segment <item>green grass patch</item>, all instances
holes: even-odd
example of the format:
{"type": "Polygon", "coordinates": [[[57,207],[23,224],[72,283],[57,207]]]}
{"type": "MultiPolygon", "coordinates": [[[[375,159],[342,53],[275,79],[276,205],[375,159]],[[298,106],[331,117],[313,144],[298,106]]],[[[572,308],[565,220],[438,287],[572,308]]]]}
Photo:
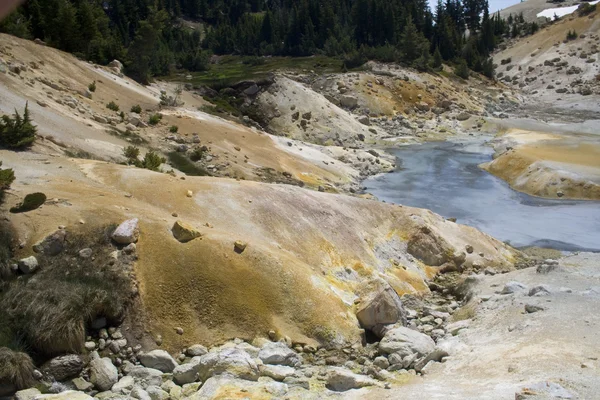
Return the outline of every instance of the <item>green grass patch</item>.
{"type": "Polygon", "coordinates": [[[185,156],[178,152],[175,151],[168,153],[168,158],[172,166],[178,170],[188,175],[193,176],[210,176],[210,173],[203,168],[195,164],[191,161],[185,156]]]}
{"type": "MultiPolygon", "coordinates": [[[[262,62],[256,62],[257,57],[243,56],[236,56],[230,55],[219,58],[219,64],[211,65],[208,71],[196,72],[191,72],[192,78],[191,83],[195,85],[209,86],[215,88],[227,87],[235,83],[246,80],[257,80],[267,77],[270,73],[281,70],[301,72],[313,71],[317,74],[342,72],[342,67],[343,63],[341,59],[324,56],[300,57],[267,57],[261,58],[262,62]]],[[[180,76],[172,76],[168,79],[175,81],[181,80],[180,76]]]]}
{"type": "MultiPolygon", "coordinates": [[[[134,145],[138,145],[147,144],[149,140],[147,140],[138,134],[130,130],[126,130],[126,132],[122,133],[115,129],[108,129],[107,131],[110,135],[121,138],[134,145]]],[[[78,157],[81,158],[83,157],[78,157]]]]}
{"type": "Polygon", "coordinates": [[[35,192],[37,193],[32,193],[25,196],[24,200],[16,206],[11,208],[10,211],[12,213],[22,213],[34,210],[38,208],[45,203],[46,199],[47,198],[45,194],[40,192],[35,192]]]}

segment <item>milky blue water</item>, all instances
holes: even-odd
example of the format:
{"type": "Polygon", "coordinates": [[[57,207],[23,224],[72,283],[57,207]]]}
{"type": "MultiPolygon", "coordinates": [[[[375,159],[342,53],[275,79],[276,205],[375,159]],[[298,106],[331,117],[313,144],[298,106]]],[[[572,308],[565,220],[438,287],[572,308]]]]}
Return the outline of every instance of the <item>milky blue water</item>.
{"type": "Polygon", "coordinates": [[[515,247],[529,246],[533,245],[571,251],[580,250],[600,251],[600,202],[590,202],[542,199],[514,191],[505,182],[478,168],[479,164],[491,160],[492,149],[482,144],[462,144],[443,142],[409,146],[393,152],[399,158],[397,171],[369,179],[364,183],[368,191],[384,201],[430,209],[446,218],[453,217],[460,223],[473,226],[503,241],[508,241],[515,247]]]}

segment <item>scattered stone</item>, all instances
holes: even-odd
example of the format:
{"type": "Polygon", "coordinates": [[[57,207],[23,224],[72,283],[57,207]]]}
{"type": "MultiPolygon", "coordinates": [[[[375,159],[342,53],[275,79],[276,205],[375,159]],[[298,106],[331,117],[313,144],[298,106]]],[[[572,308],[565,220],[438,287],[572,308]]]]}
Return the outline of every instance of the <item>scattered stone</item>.
{"type": "Polygon", "coordinates": [[[186,243],[191,241],[202,236],[202,234],[198,230],[194,228],[190,225],[184,222],[180,221],[176,221],[172,228],[173,235],[178,241],[182,243],[186,243]]]}
{"type": "Polygon", "coordinates": [[[118,382],[118,370],[112,363],[110,358],[93,358],[89,365],[90,373],[90,381],[99,391],[106,391],[111,389],[114,384],[118,382]]]}
{"type": "Polygon", "coordinates": [[[55,256],[61,253],[64,249],[64,245],[67,233],[64,229],[60,229],[45,238],[33,246],[33,250],[37,253],[40,253],[49,256],[55,256]]]}
{"type": "Polygon", "coordinates": [[[559,384],[552,382],[549,381],[545,382],[540,382],[526,387],[521,390],[521,392],[516,394],[515,397],[516,400],[525,400],[531,397],[531,395],[546,395],[552,398],[569,399],[575,398],[572,394],[559,384]]]}
{"type": "Polygon", "coordinates": [[[297,371],[293,368],[288,366],[280,365],[264,365],[260,366],[260,370],[263,376],[269,377],[277,381],[283,381],[285,378],[293,376],[297,371]]]}
{"type": "Polygon", "coordinates": [[[80,258],[86,259],[91,257],[93,252],[91,248],[87,248],[80,250],[78,253],[80,258]]]}
{"type": "Polygon", "coordinates": [[[208,352],[207,348],[205,346],[198,344],[189,347],[186,351],[186,355],[190,357],[201,356],[207,354],[208,352]]]}
{"type": "Polygon", "coordinates": [[[116,242],[120,244],[128,244],[137,242],[139,238],[139,231],[138,224],[139,220],[136,218],[135,218],[125,221],[119,225],[112,235],[112,239],[116,242]]]}
{"type": "Polygon", "coordinates": [[[72,379],[72,381],[71,382],[78,391],[88,391],[92,389],[93,388],[93,384],[80,377],[79,377],[72,379]]]}
{"type": "Polygon", "coordinates": [[[539,285],[530,289],[529,293],[527,294],[530,296],[545,296],[551,294],[551,291],[549,286],[545,285],[539,285]]]}
{"type": "Polygon", "coordinates": [[[29,274],[33,273],[37,269],[39,265],[37,260],[35,256],[29,256],[18,261],[18,267],[21,272],[25,274],[29,274]]]}
{"type": "Polygon", "coordinates": [[[379,344],[379,350],[384,354],[392,354],[396,353],[402,357],[414,354],[423,357],[429,354],[435,350],[435,342],[429,336],[414,330],[404,327],[400,327],[389,330],[379,344]]]}
{"type": "Polygon", "coordinates": [[[536,312],[545,310],[545,308],[540,306],[530,304],[526,304],[525,307],[525,311],[528,313],[534,313],[536,312]]]}
{"type": "Polygon", "coordinates": [[[396,292],[387,282],[382,279],[376,279],[365,284],[358,290],[361,294],[357,308],[356,315],[361,327],[372,331],[377,334],[377,332],[381,326],[392,324],[399,322],[403,325],[406,324],[406,314],[400,298],[396,292]]]}
{"type": "Polygon", "coordinates": [[[469,113],[463,112],[456,116],[456,119],[459,121],[464,121],[468,120],[471,116],[469,113]]]}
{"type": "Polygon", "coordinates": [[[509,281],[504,287],[500,294],[512,294],[527,290],[527,286],[519,282],[513,281],[509,281]]]}
{"type": "Polygon", "coordinates": [[[41,372],[46,376],[50,376],[57,381],[63,381],[76,376],[80,374],[85,365],[83,359],[78,355],[64,355],[52,359],[44,364],[41,368],[41,372]]]}
{"type": "Polygon", "coordinates": [[[149,352],[141,354],[138,357],[141,364],[145,367],[149,368],[156,369],[163,372],[168,373],[172,372],[178,365],[176,361],[169,353],[164,350],[153,350],[149,352]]]}
{"type": "Polygon", "coordinates": [[[378,381],[363,375],[356,374],[344,368],[339,367],[335,367],[330,369],[327,380],[327,388],[334,391],[345,391],[353,389],[357,389],[365,387],[378,385],[378,381]]]}
{"type": "Polygon", "coordinates": [[[239,241],[239,240],[234,243],[234,251],[239,254],[243,253],[245,250],[247,246],[247,243],[242,241],[239,241]]]}
{"type": "Polygon", "coordinates": [[[294,366],[300,363],[299,356],[285,344],[281,342],[267,342],[261,349],[258,354],[258,358],[266,364],[294,366]]]}
{"type": "Polygon", "coordinates": [[[355,97],[345,95],[347,96],[341,96],[340,101],[341,106],[347,108],[352,109],[357,107],[358,105],[358,99],[355,97]]]}

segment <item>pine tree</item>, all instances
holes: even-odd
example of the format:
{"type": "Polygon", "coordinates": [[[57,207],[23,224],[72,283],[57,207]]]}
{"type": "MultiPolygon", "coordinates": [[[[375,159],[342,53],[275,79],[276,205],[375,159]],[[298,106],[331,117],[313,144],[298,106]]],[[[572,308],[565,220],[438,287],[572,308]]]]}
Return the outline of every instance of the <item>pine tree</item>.
{"type": "Polygon", "coordinates": [[[443,60],[440,52],[438,47],[436,46],[435,50],[433,54],[432,67],[435,69],[440,69],[442,66],[443,60]]]}
{"type": "Polygon", "coordinates": [[[32,123],[28,108],[28,103],[26,103],[25,109],[22,117],[16,109],[13,117],[4,114],[0,120],[0,146],[6,148],[18,150],[31,146],[36,138],[37,128],[32,123]]]}

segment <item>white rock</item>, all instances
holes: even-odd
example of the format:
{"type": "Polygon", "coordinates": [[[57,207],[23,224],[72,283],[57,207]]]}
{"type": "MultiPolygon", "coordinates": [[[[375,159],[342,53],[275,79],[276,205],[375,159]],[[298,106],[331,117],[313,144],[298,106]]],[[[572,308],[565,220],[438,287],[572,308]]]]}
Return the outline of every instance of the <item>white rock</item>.
{"type": "Polygon", "coordinates": [[[447,325],[446,327],[446,331],[452,335],[454,336],[458,334],[461,330],[468,328],[470,325],[471,321],[472,320],[468,319],[467,320],[463,320],[452,323],[447,325]]]}
{"type": "Polygon", "coordinates": [[[379,350],[385,354],[399,353],[402,357],[413,354],[417,354],[419,356],[425,356],[432,352],[435,348],[435,343],[429,336],[405,327],[400,327],[389,330],[379,344],[379,350]]]}
{"type": "Polygon", "coordinates": [[[89,365],[90,371],[90,382],[93,383],[96,388],[101,391],[106,391],[111,389],[118,380],[118,371],[109,358],[98,358],[91,361],[89,365]]]}
{"type": "Polygon", "coordinates": [[[264,365],[260,367],[261,375],[269,377],[277,381],[282,381],[286,378],[295,374],[296,370],[292,367],[280,365],[264,365]]]}
{"type": "Polygon", "coordinates": [[[298,354],[297,354],[285,344],[280,342],[269,342],[264,345],[258,354],[258,358],[266,364],[283,365],[293,366],[299,363],[300,361],[298,354]]]}
{"type": "Polygon", "coordinates": [[[135,384],[135,381],[133,377],[127,375],[122,378],[116,383],[115,383],[111,389],[112,392],[120,394],[128,394],[132,389],[135,384]]]}
{"type": "Polygon", "coordinates": [[[531,296],[536,296],[536,297],[549,295],[551,294],[551,290],[549,286],[545,285],[539,285],[530,289],[528,295],[531,296]]]}
{"type": "Polygon", "coordinates": [[[201,356],[207,354],[208,352],[207,348],[205,346],[198,344],[194,345],[193,345],[188,348],[187,347],[186,354],[187,356],[192,357],[201,356]]]}
{"type": "Polygon", "coordinates": [[[21,272],[25,274],[30,274],[34,272],[38,267],[38,262],[35,256],[29,256],[18,261],[18,266],[21,272]]]}
{"type": "Polygon", "coordinates": [[[360,301],[357,308],[356,315],[361,326],[365,329],[372,330],[379,326],[394,324],[400,321],[404,324],[406,320],[406,314],[399,296],[396,292],[387,282],[382,279],[377,279],[369,282],[360,289],[361,295],[359,299],[360,301]]]}
{"type": "Polygon", "coordinates": [[[155,386],[160,386],[162,383],[162,372],[158,370],[141,366],[133,366],[129,372],[129,376],[133,377],[136,385],[138,385],[143,388],[154,385],[155,386]]]}
{"type": "Polygon", "coordinates": [[[34,400],[37,396],[41,395],[41,393],[38,389],[34,388],[30,388],[30,389],[21,390],[15,393],[14,398],[16,400],[34,400]]]}
{"type": "Polygon", "coordinates": [[[327,380],[327,388],[334,391],[346,391],[352,389],[358,389],[364,387],[378,385],[377,381],[367,376],[356,374],[344,368],[339,367],[335,367],[330,369],[327,380]]]}
{"type": "Polygon", "coordinates": [[[112,235],[114,241],[120,244],[128,244],[137,242],[139,237],[139,231],[138,224],[139,220],[136,218],[134,218],[129,220],[125,221],[119,225],[112,235]]]}
{"type": "Polygon", "coordinates": [[[156,369],[160,371],[169,373],[173,371],[178,365],[175,359],[167,352],[163,350],[154,350],[147,353],[144,353],[138,356],[141,364],[146,367],[156,369]]]}
{"type": "Polygon", "coordinates": [[[212,376],[219,375],[224,373],[247,380],[257,380],[259,376],[259,371],[256,362],[244,351],[234,348],[229,348],[219,352],[209,353],[200,357],[198,368],[199,378],[203,381],[212,376]]]}
{"type": "Polygon", "coordinates": [[[201,356],[197,356],[192,358],[189,362],[182,364],[176,367],[173,371],[173,379],[178,385],[182,385],[193,382],[197,380],[199,367],[201,360],[201,356]]]}
{"type": "Polygon", "coordinates": [[[145,390],[139,386],[134,386],[134,387],[130,393],[129,395],[131,399],[132,398],[140,400],[152,400],[148,393],[145,390]]]}

